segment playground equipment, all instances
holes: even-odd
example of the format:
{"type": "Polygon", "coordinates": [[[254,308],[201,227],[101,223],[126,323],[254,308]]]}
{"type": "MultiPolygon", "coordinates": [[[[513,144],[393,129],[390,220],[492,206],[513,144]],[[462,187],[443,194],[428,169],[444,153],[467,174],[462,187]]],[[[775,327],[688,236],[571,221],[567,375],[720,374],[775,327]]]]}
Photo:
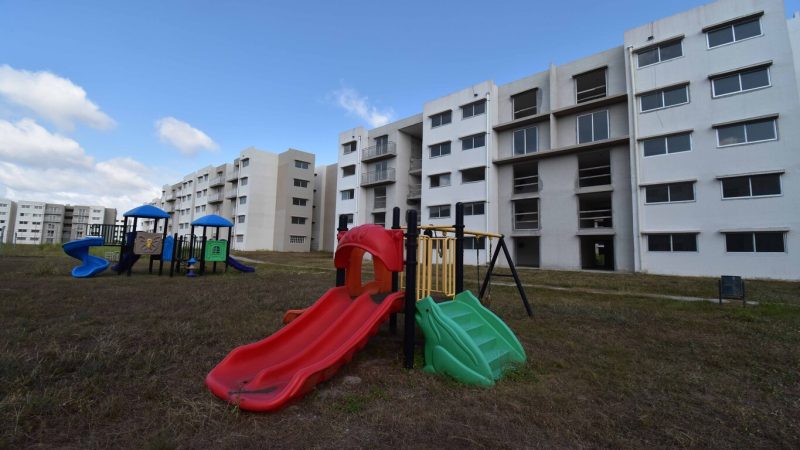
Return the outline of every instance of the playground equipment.
{"type": "Polygon", "coordinates": [[[212,214],[202,217],[192,222],[189,236],[182,236],[174,235],[175,247],[170,268],[170,277],[176,271],[180,272],[181,263],[185,263],[194,258],[201,264],[195,275],[205,275],[206,263],[212,263],[212,272],[216,273],[218,263],[224,263],[226,272],[229,266],[243,272],[255,272],[254,268],[241,263],[230,256],[231,229],[235,225],[230,221],[218,215],[212,214]],[[220,228],[227,228],[227,239],[220,239],[220,228]],[[203,227],[201,236],[195,236],[195,227],[203,227]],[[212,228],[213,239],[208,239],[208,228],[212,228]]]}
{"type": "Polygon", "coordinates": [[[91,277],[103,271],[109,266],[109,262],[105,259],[95,256],[89,254],[89,248],[93,246],[103,246],[104,242],[102,237],[89,236],[81,239],[75,240],[65,243],[62,247],[66,254],[75,258],[81,260],[82,264],[73,268],[71,272],[72,276],[76,278],[84,278],[91,277]]]}
{"type": "Polygon", "coordinates": [[[144,255],[149,257],[149,273],[153,273],[153,266],[155,261],[159,261],[158,274],[161,275],[163,271],[163,264],[165,259],[162,255],[165,241],[167,236],[166,232],[169,219],[169,214],[157,207],[150,205],[142,205],[123,214],[124,219],[123,230],[128,230],[129,219],[132,219],[131,231],[124,234],[124,238],[120,245],[120,255],[119,262],[111,268],[119,275],[126,272],[129,277],[132,273],[132,266],[144,255]],[[144,218],[154,219],[152,232],[136,232],[139,217],[144,218]],[[163,233],[157,233],[158,224],[163,218],[164,222],[163,233]]]}
{"type": "Polygon", "coordinates": [[[339,244],[333,260],[336,268],[336,285],[306,310],[289,311],[284,319],[286,326],[263,340],[234,349],[207,375],[206,386],[218,397],[248,411],[273,411],[306,394],[317,384],[329,378],[359,350],[386,320],[390,320],[390,330],[395,331],[397,312],[404,311],[404,367],[413,368],[417,321],[426,335],[426,370],[450,375],[461,381],[489,386],[500,377],[509,364],[525,361],[524,351],[509,328],[495,315],[482,306],[472,294],[463,290],[463,205],[457,203],[454,251],[447,250],[455,261],[453,278],[455,291],[460,292],[452,301],[436,304],[430,296],[418,302],[417,273],[418,242],[428,245],[425,238],[419,239],[416,210],[408,211],[406,233],[400,228],[399,208],[394,209],[392,230],[375,225],[362,225],[347,231],[347,219],[343,215],[339,221],[339,244]],[[363,258],[368,252],[372,257],[374,281],[362,283],[361,272],[363,258]],[[399,276],[405,267],[405,289],[400,291],[399,276]],[[404,236],[406,260],[403,259],[404,236]]]}

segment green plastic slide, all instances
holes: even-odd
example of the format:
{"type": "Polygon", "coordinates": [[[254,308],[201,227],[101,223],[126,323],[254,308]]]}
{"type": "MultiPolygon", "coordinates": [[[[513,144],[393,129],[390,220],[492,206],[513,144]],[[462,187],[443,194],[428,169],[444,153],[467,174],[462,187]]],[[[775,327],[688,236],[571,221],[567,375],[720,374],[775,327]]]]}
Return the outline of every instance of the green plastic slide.
{"type": "Polygon", "coordinates": [[[446,374],[464,383],[492,386],[509,366],[526,361],[525,352],[515,335],[505,323],[493,313],[481,305],[480,301],[469,290],[456,295],[455,300],[436,303],[430,296],[417,303],[416,321],[425,334],[425,372],[446,374]]]}

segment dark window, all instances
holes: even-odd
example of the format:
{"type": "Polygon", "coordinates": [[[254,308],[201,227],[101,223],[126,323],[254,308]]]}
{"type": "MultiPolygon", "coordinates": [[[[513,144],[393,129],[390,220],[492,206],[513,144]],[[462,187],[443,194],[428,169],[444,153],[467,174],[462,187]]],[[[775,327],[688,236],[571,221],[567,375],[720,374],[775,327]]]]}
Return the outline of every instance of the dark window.
{"type": "Polygon", "coordinates": [[[485,167],[476,167],[473,168],[461,170],[462,183],[468,183],[481,181],[485,180],[485,167]]]}
{"type": "Polygon", "coordinates": [[[671,238],[669,234],[653,234],[647,236],[648,242],[648,250],[652,252],[655,251],[660,251],[667,252],[671,251],[671,238]]]}
{"type": "Polygon", "coordinates": [[[737,232],[725,233],[726,239],[726,251],[731,252],[785,252],[785,233],[781,231],[777,232],[737,232]]]}
{"type": "Polygon", "coordinates": [[[342,167],[342,176],[345,177],[351,176],[355,175],[356,170],[356,166],[354,165],[348,165],[350,166],[346,166],[342,167]]]}
{"type": "Polygon", "coordinates": [[[465,105],[461,106],[462,114],[462,118],[464,119],[485,113],[486,103],[485,99],[465,105]]]}
{"type": "Polygon", "coordinates": [[[343,150],[344,154],[348,154],[356,151],[357,145],[356,141],[354,141],[343,144],[343,150]]]}
{"type": "Polygon", "coordinates": [[[448,124],[452,122],[452,111],[449,110],[447,111],[430,116],[431,122],[431,129],[442,125],[448,124]]]}
{"type": "Polygon", "coordinates": [[[722,179],[723,198],[732,198],[758,196],[781,195],[780,174],[765,174],[763,175],[758,175],[726,178],[722,179]]]}
{"type": "Polygon", "coordinates": [[[770,85],[769,69],[766,67],[727,75],[712,79],[712,92],[714,97],[765,87],[770,85]]]}
{"type": "Polygon", "coordinates": [[[294,186],[297,187],[307,188],[309,182],[307,180],[295,179],[294,180],[294,186]]]}
{"type": "Polygon", "coordinates": [[[667,107],[688,103],[688,85],[685,85],[677,87],[669,88],[642,95],[640,96],[641,102],[641,111],[644,112],[667,107]]]}
{"type": "Polygon", "coordinates": [[[755,244],[756,252],[785,252],[784,232],[758,232],[754,233],[755,239],[755,244]]]}
{"type": "Polygon", "coordinates": [[[304,169],[308,169],[310,167],[310,163],[308,162],[303,161],[299,160],[295,160],[294,164],[296,168],[304,169]]]}
{"type": "Polygon", "coordinates": [[[711,48],[729,43],[738,41],[752,37],[761,35],[760,21],[758,17],[754,19],[748,19],[735,23],[722,26],[714,29],[707,32],[708,47],[711,48]]]}
{"type": "Polygon", "coordinates": [[[720,147],[754,142],[774,140],[777,139],[777,127],[775,118],[770,118],[716,127],[718,143],[720,147]]]}
{"type": "Polygon", "coordinates": [[[485,133],[481,133],[461,138],[462,150],[467,150],[475,148],[484,147],[485,145],[485,140],[486,136],[485,133]]]}
{"type": "Polygon", "coordinates": [[[578,139],[578,143],[584,143],[601,140],[608,139],[609,135],[609,130],[608,111],[604,110],[590,114],[579,116],[577,117],[578,139]]]}
{"type": "Polygon", "coordinates": [[[533,193],[538,191],[538,164],[534,162],[534,163],[515,165],[513,169],[513,194],[533,193]]]}
{"type": "Polygon", "coordinates": [[[726,250],[729,252],[754,252],[754,246],[753,233],[726,233],[726,250]]]}
{"type": "Polygon", "coordinates": [[[298,206],[306,206],[308,200],[306,199],[293,197],[293,205],[298,206]]]}
{"type": "Polygon", "coordinates": [[[384,213],[373,213],[373,223],[377,225],[384,226],[385,226],[385,222],[386,214],[384,213]]]}
{"type": "Polygon", "coordinates": [[[646,186],[645,191],[646,203],[660,203],[686,201],[690,201],[694,200],[694,193],[693,186],[694,182],[682,182],[676,183],[646,186]]]}
{"type": "Polygon", "coordinates": [[[531,127],[523,129],[515,130],[513,133],[513,155],[519,155],[531,153],[538,151],[538,131],[536,127],[531,127]]]}
{"type": "Polygon", "coordinates": [[[479,215],[484,215],[485,207],[485,202],[472,202],[463,204],[464,212],[464,216],[479,215]]]}
{"type": "Polygon", "coordinates": [[[652,234],[648,235],[648,250],[654,252],[697,252],[697,247],[696,234],[692,233],[676,233],[674,234],[652,234]]]}
{"type": "Polygon", "coordinates": [[[432,188],[439,187],[450,186],[451,183],[450,178],[450,173],[443,173],[441,174],[437,174],[429,176],[430,182],[430,187],[432,188]]]}
{"type": "Polygon", "coordinates": [[[516,119],[528,116],[535,115],[537,112],[537,89],[527,91],[511,96],[513,108],[513,119],[516,119]]]}
{"type": "Polygon", "coordinates": [[[643,143],[644,157],[650,156],[661,155],[669,153],[674,153],[683,152],[691,150],[691,142],[690,133],[682,133],[674,135],[659,137],[644,140],[643,143]]]}
{"type": "Polygon", "coordinates": [[[605,97],[607,92],[606,85],[606,69],[603,68],[575,76],[576,88],[576,102],[580,103],[600,98],[605,97]]]}
{"type": "Polygon", "coordinates": [[[682,56],[682,50],[681,41],[675,41],[673,42],[665,43],[637,52],[638,60],[638,67],[643,67],[682,56]]]}
{"type": "Polygon", "coordinates": [[[445,218],[450,217],[450,205],[436,205],[429,207],[429,218],[433,219],[438,218],[445,218]]]}
{"type": "Polygon", "coordinates": [[[291,219],[291,223],[294,224],[302,225],[305,224],[307,219],[304,217],[300,217],[292,216],[291,219]]]}
{"type": "Polygon", "coordinates": [[[514,230],[539,229],[538,199],[529,199],[525,200],[518,200],[513,202],[514,230]]]}
{"type": "Polygon", "coordinates": [[[430,158],[437,157],[448,155],[451,153],[451,144],[448,140],[448,142],[444,142],[439,144],[432,145],[429,147],[430,151],[430,158]]]}
{"type": "Polygon", "coordinates": [[[475,249],[481,250],[485,249],[485,237],[478,237],[480,238],[472,237],[464,237],[464,249],[467,250],[477,250],[475,249]]]}
{"type": "Polygon", "coordinates": [[[341,200],[349,200],[354,199],[354,189],[349,189],[347,190],[342,190],[341,193],[341,200]]]}

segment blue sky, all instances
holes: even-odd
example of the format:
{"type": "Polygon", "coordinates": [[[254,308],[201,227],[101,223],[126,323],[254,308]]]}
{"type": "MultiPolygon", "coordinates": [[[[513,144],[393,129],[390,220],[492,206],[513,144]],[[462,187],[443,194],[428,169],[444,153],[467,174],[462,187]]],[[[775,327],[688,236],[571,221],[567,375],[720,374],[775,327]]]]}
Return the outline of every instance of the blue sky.
{"type": "MultiPolygon", "coordinates": [[[[547,68],[548,63],[563,63],[621,44],[623,30],[706,3],[698,0],[645,1],[477,2],[372,2],[140,1],[133,2],[81,1],[0,1],[0,176],[0,196],[79,202],[118,202],[121,209],[146,199],[161,185],[204,165],[226,162],[248,145],[276,152],[292,147],[316,153],[318,163],[335,163],[338,132],[384,118],[401,118],[418,112],[424,102],[489,78],[501,84],[547,68]],[[21,179],[34,173],[58,182],[46,189],[21,179]],[[69,181],[78,172],[85,178],[79,187],[70,187],[69,181]],[[340,99],[362,109],[362,115],[343,107],[340,99]],[[25,163],[20,148],[40,157],[25,163]],[[33,88],[44,90],[37,98],[26,94],[33,88]],[[22,140],[21,147],[7,147],[22,140]]],[[[800,10],[800,0],[786,0],[787,11],[800,10]]]]}

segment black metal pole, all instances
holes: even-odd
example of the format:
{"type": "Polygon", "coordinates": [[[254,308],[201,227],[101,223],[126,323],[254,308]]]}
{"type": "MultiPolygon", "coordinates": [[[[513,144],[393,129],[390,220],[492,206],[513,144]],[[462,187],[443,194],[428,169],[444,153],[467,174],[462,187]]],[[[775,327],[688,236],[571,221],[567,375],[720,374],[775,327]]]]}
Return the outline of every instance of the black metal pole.
{"type": "MultiPolygon", "coordinates": [[[[153,268],[154,256],[156,255],[150,255],[149,260],[149,268],[148,270],[151,275],[153,272],[153,268]]],[[[153,231],[151,232],[156,233],[157,231],[157,225],[160,219],[156,218],[155,217],[154,222],[153,231]]]]}
{"type": "MultiPolygon", "coordinates": [[[[127,237],[128,216],[124,216],[124,222],[122,232],[122,237],[120,247],[119,257],[117,263],[118,269],[124,253],[127,237]]],[[[121,275],[122,270],[118,270],[118,275],[121,275]]]]}
{"type": "Polygon", "coordinates": [[[188,255],[187,261],[190,259],[194,257],[194,243],[195,239],[194,230],[194,225],[190,226],[189,248],[189,257],[188,255]]]}
{"type": "MultiPolygon", "coordinates": [[[[138,217],[134,217],[132,228],[133,228],[132,233],[133,238],[133,242],[130,243],[130,249],[131,253],[133,253],[135,244],[136,232],[138,217]]],[[[132,272],[132,267],[133,263],[128,266],[127,272],[127,276],[131,276],[132,272]]]]}
{"type": "Polygon", "coordinates": [[[232,236],[232,227],[228,227],[227,238],[226,252],[225,267],[225,272],[227,273],[229,265],[228,262],[229,257],[232,244],[231,238],[232,236]]]}
{"type": "Polygon", "coordinates": [[[514,279],[521,298],[525,307],[527,313],[529,317],[533,315],[532,308],[528,301],[527,297],[516,270],[515,265],[511,258],[508,250],[503,239],[502,236],[499,240],[499,245],[502,249],[505,257],[509,265],[509,267],[514,279]]]}
{"type": "Polygon", "coordinates": [[[177,231],[173,236],[173,246],[171,258],[170,263],[170,268],[169,277],[173,277],[176,260],[177,255],[179,254],[178,249],[179,241],[177,231]]]}
{"type": "MultiPolygon", "coordinates": [[[[392,213],[392,230],[398,230],[401,228],[400,221],[400,207],[394,207],[392,213]]],[[[389,328],[391,334],[396,334],[397,330],[397,313],[392,313],[390,316],[389,328]]],[[[393,271],[392,276],[392,292],[399,292],[399,273],[393,271]]]]}
{"type": "Polygon", "coordinates": [[[458,294],[464,291],[464,212],[462,202],[457,202],[455,209],[456,213],[455,232],[455,292],[458,294]]]}
{"type": "MultiPolygon", "coordinates": [[[[160,277],[163,273],[163,263],[164,257],[163,246],[166,241],[167,233],[168,217],[163,220],[165,220],[164,227],[162,235],[162,250],[159,265],[159,275],[160,277]]],[[[173,249],[174,247],[174,240],[173,242],[173,249]]],[[[158,219],[155,220],[158,222],[158,219]]]]}
{"type": "Polygon", "coordinates": [[[478,298],[482,301],[486,288],[487,288],[495,266],[496,261],[501,249],[499,243],[493,254],[482,285],[480,291],[478,298]]]}
{"type": "Polygon", "coordinates": [[[417,211],[412,209],[407,211],[406,253],[405,276],[404,341],[404,367],[412,370],[414,362],[415,335],[416,289],[417,242],[417,211]]]}
{"type": "Polygon", "coordinates": [[[206,245],[207,239],[206,233],[207,227],[203,225],[202,231],[203,235],[202,236],[202,242],[200,254],[200,274],[204,276],[205,267],[206,263],[205,258],[206,245]]]}
{"type": "MultiPolygon", "coordinates": [[[[336,275],[336,287],[345,286],[345,279],[346,275],[345,273],[345,269],[341,269],[337,268],[336,275]]],[[[337,231],[341,233],[342,232],[348,232],[347,216],[343,214],[339,216],[339,221],[337,231]]]]}
{"type": "MultiPolygon", "coordinates": [[[[219,240],[219,227],[216,227],[215,240],[219,240]]],[[[216,273],[217,263],[215,260],[213,263],[213,273],[216,273]]]]}

